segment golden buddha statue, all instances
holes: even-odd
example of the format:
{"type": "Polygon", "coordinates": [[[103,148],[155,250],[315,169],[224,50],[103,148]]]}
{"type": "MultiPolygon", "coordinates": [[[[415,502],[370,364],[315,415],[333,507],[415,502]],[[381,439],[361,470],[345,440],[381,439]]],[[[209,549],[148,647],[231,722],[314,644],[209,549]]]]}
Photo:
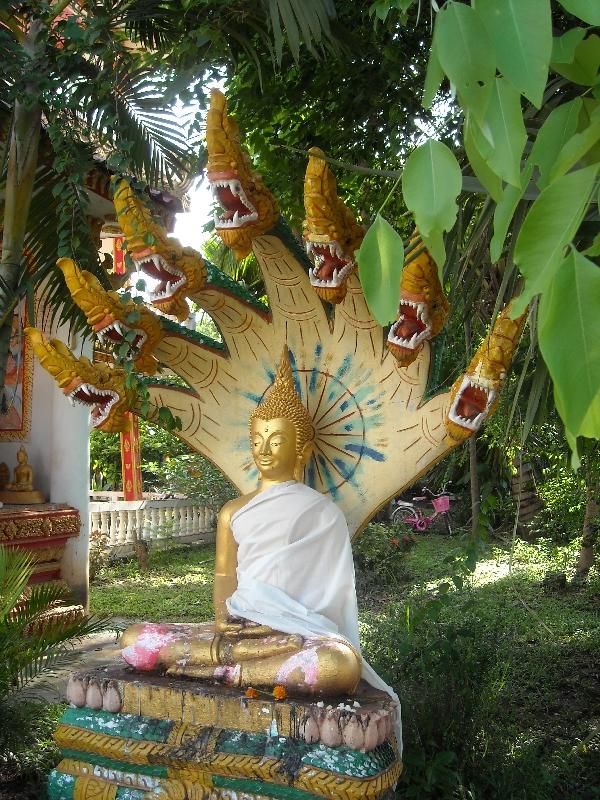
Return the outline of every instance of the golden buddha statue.
{"type": "Polygon", "coordinates": [[[0,493],[0,501],[11,504],[36,504],[45,502],[45,499],[41,492],[34,490],[34,475],[32,467],[28,464],[28,457],[25,450],[22,446],[17,453],[17,464],[14,470],[14,478],[13,482],[7,484],[0,493]]]}
{"type": "Polygon", "coordinates": [[[9,483],[10,475],[8,467],[5,462],[0,462],[0,491],[5,489],[7,484],[9,483]]]}
{"type": "Polygon", "coordinates": [[[330,498],[299,482],[311,452],[315,433],[312,420],[297,394],[286,348],[272,388],[250,417],[251,450],[260,475],[259,488],[226,504],[218,515],[214,588],[215,623],[204,624],[134,624],[125,631],[121,639],[122,655],[129,664],[141,670],[160,670],[169,675],[219,681],[231,686],[254,687],[284,686],[289,693],[328,696],[353,694],[362,676],[378,688],[389,689],[360,656],[354,572],[349,535],[343,514],[330,498]]]}

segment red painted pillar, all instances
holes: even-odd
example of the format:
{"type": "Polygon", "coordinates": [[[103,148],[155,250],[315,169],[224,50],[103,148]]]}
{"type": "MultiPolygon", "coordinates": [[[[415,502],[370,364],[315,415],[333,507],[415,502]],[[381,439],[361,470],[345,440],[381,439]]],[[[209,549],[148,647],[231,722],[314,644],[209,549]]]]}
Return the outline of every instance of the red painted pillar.
{"type": "Polygon", "coordinates": [[[139,431],[137,416],[128,412],[129,425],[128,429],[120,434],[123,489],[125,500],[143,500],[141,465],[139,431]]]}

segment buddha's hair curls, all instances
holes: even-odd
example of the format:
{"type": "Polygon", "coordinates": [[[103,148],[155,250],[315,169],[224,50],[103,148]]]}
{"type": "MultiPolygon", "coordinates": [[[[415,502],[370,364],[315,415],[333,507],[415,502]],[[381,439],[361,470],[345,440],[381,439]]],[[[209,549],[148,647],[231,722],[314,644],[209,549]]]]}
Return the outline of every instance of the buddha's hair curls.
{"type": "Polygon", "coordinates": [[[306,408],[303,404],[296,390],[289,358],[288,347],[284,346],[281,359],[273,385],[265,397],[252,413],[249,420],[250,426],[255,419],[266,421],[277,418],[286,418],[294,425],[296,432],[296,450],[298,457],[302,454],[306,444],[311,443],[315,437],[315,429],[311,418],[306,408]]]}

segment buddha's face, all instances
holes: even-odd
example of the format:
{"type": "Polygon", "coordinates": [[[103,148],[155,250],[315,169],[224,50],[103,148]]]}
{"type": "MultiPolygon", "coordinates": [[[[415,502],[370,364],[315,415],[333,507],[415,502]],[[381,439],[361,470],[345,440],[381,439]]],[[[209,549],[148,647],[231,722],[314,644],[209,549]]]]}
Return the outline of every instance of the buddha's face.
{"type": "Polygon", "coordinates": [[[292,422],[284,418],[277,418],[266,421],[254,418],[252,422],[251,429],[251,442],[253,458],[262,477],[274,481],[285,481],[293,478],[297,460],[296,443],[296,429],[292,422]]]}

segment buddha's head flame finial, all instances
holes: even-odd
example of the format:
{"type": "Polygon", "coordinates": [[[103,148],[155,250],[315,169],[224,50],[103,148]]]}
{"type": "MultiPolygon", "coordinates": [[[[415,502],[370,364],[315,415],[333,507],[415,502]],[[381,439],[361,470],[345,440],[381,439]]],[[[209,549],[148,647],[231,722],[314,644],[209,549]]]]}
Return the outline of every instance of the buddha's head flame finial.
{"type": "Polygon", "coordinates": [[[287,345],[284,346],[274,383],[261,403],[255,408],[250,417],[250,427],[255,419],[266,421],[273,419],[283,418],[289,420],[293,425],[296,431],[296,453],[299,458],[305,456],[307,446],[311,445],[315,437],[315,429],[310,414],[302,402],[295,386],[287,345]]]}

